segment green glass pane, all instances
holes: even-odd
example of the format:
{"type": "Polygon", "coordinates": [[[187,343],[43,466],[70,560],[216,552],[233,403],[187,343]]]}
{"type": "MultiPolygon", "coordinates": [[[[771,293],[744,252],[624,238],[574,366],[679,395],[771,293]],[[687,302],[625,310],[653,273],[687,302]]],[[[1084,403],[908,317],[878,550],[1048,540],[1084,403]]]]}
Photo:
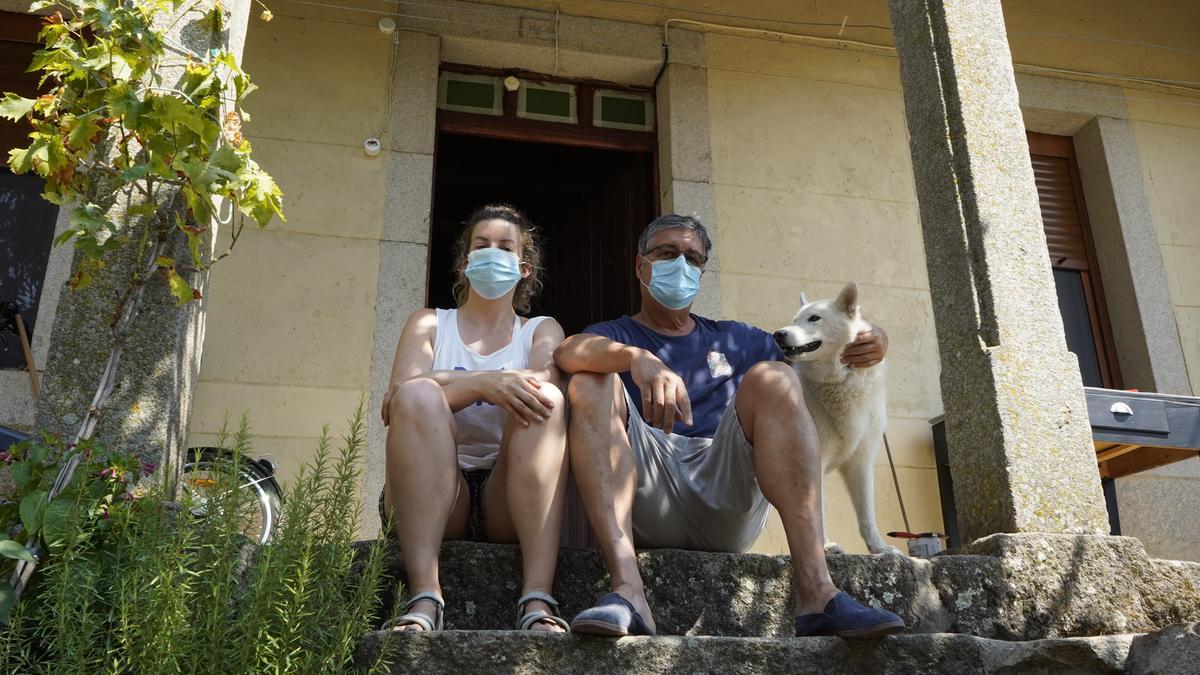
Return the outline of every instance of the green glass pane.
{"type": "Polygon", "coordinates": [[[494,106],[495,96],[495,83],[487,83],[463,81],[450,79],[446,84],[446,104],[491,110],[494,106]]]}
{"type": "Polygon", "coordinates": [[[601,120],[610,122],[641,126],[646,126],[646,104],[645,100],[609,97],[601,97],[601,120]]]}
{"type": "Polygon", "coordinates": [[[569,118],[572,116],[571,103],[571,93],[566,91],[539,89],[531,87],[526,90],[525,101],[526,112],[541,115],[569,118]]]}

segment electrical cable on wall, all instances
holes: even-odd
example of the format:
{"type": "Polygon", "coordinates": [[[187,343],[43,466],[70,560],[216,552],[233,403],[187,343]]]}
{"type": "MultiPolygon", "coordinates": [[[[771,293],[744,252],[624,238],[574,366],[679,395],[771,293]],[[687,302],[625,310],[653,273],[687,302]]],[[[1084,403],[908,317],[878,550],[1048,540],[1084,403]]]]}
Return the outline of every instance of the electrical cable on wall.
{"type": "MultiPolygon", "coordinates": [[[[667,18],[662,25],[665,41],[671,25],[688,25],[720,31],[751,33],[760,36],[794,40],[816,46],[858,50],[892,56],[896,53],[892,45],[855,40],[693,20],[684,18],[667,18]]],[[[1156,86],[1190,95],[1200,94],[1200,80],[1184,80],[1124,75],[1014,62],[1014,71],[1030,73],[1064,75],[1073,78],[1106,81],[1128,85],[1156,86]]],[[[554,33],[539,32],[520,27],[506,27],[501,22],[486,23],[461,19],[375,10],[310,0],[282,0],[291,3],[422,21],[449,23],[454,25],[486,28],[491,31],[501,30],[535,38],[559,40],[558,24],[561,18],[556,18],[554,33]]],[[[1087,36],[1052,33],[1014,31],[1008,35],[1023,37],[1040,37],[1117,43],[1189,54],[1200,54],[1196,51],[1167,45],[1097,36],[1087,36]]],[[[842,29],[842,22],[800,22],[698,10],[690,13],[723,18],[770,22],[780,24],[818,26],[842,29]]],[[[457,12],[476,17],[482,13],[476,9],[412,0],[384,0],[394,5],[437,8],[449,12],[457,12]]],[[[633,0],[603,0],[607,2],[666,9],[663,5],[633,0]]],[[[844,28],[891,30],[887,25],[845,23],[844,28]]],[[[512,16],[507,11],[482,14],[497,18],[512,16]]],[[[354,22],[338,22],[360,26],[354,22]]],[[[433,31],[420,31],[440,35],[433,31]]]]}

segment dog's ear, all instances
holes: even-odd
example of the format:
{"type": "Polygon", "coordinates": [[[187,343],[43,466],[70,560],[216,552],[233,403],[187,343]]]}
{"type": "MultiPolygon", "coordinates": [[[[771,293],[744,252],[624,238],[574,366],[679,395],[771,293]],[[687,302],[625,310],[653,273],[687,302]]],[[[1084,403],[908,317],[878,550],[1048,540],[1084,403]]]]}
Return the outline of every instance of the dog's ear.
{"type": "Polygon", "coordinates": [[[835,306],[842,311],[851,316],[857,314],[859,306],[857,286],[855,282],[851,281],[844,287],[835,300],[835,306]]]}
{"type": "Polygon", "coordinates": [[[807,305],[808,301],[805,293],[801,291],[800,296],[800,306],[802,307],[807,305]]]}

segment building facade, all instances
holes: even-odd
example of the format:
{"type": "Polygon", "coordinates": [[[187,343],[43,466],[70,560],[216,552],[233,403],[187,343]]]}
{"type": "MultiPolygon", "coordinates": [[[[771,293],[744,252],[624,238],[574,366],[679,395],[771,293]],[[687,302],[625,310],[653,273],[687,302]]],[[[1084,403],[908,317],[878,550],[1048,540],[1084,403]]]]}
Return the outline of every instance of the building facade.
{"type": "MultiPolygon", "coordinates": [[[[188,443],[212,444],[227,414],[249,413],[257,452],[272,454],[285,478],[312,452],[324,424],[336,434],[364,396],[372,425],[362,494],[369,505],[382,486],[383,430],[377,414],[398,335],[411,310],[445,301],[447,238],[479,200],[503,199],[531,212],[554,252],[548,287],[568,288],[545,300],[546,310],[570,315],[569,329],[598,314],[636,310],[627,287],[633,273],[629,234],[657,212],[695,213],[714,231],[717,254],[705,275],[697,313],[775,329],[789,321],[801,298],[832,296],[847,280],[859,283],[865,312],[889,332],[889,439],[912,530],[944,529],[931,422],[944,412],[941,360],[899,67],[887,1],[847,0],[806,8],[763,0],[723,3],[578,0],[488,3],[274,0],[269,23],[250,14],[242,64],[262,88],[247,101],[253,117],[246,130],[260,162],[284,187],[288,222],[244,234],[236,253],[216,267],[206,294],[206,326],[188,443]],[[368,138],[379,138],[383,150],[373,157],[363,149],[368,138]],[[614,100],[633,117],[602,112],[614,100]]],[[[1071,1],[1002,3],[1025,129],[1041,188],[1058,166],[1069,196],[1042,194],[1042,215],[1056,224],[1062,208],[1076,213],[1030,256],[1045,256],[1055,273],[1070,347],[1091,350],[1080,371],[1096,385],[1186,395],[1200,392],[1200,143],[1200,9],[1182,0],[1132,3],[1071,1]],[[1072,336],[1070,314],[1081,310],[1087,338],[1072,336]]],[[[1154,557],[1200,560],[1191,515],[1200,510],[1200,459],[1194,458],[1115,480],[1121,533],[1139,537],[1154,557]]],[[[50,251],[33,335],[34,359],[44,369],[56,303],[70,263],[69,251],[50,251]]],[[[0,370],[0,425],[30,426],[35,405],[25,372],[0,370]]],[[[827,482],[829,535],[851,551],[863,551],[851,505],[839,480],[827,482]]],[[[875,467],[880,529],[904,530],[886,454],[875,467]]],[[[787,550],[776,520],[753,549],[762,553],[787,550]]],[[[364,533],[378,529],[367,507],[364,533]]]]}

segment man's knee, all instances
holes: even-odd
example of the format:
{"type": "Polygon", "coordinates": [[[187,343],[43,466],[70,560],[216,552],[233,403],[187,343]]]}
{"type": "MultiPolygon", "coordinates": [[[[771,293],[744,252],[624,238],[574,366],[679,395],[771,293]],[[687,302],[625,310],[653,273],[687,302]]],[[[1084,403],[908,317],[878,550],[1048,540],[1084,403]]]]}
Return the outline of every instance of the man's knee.
{"type": "Polygon", "coordinates": [[[751,393],[767,392],[775,394],[794,394],[802,398],[802,389],[800,381],[796,373],[792,367],[784,363],[776,361],[764,361],[755,365],[748,370],[739,388],[739,394],[744,390],[751,393]]]}
{"type": "Polygon", "coordinates": [[[615,388],[619,383],[619,377],[614,374],[604,374],[584,372],[573,374],[568,385],[568,399],[575,413],[586,410],[608,407],[614,397],[615,388]]]}
{"type": "Polygon", "coordinates": [[[389,403],[390,411],[394,417],[425,417],[429,415],[448,411],[449,409],[442,387],[434,380],[427,378],[414,378],[398,385],[389,403]]]}

